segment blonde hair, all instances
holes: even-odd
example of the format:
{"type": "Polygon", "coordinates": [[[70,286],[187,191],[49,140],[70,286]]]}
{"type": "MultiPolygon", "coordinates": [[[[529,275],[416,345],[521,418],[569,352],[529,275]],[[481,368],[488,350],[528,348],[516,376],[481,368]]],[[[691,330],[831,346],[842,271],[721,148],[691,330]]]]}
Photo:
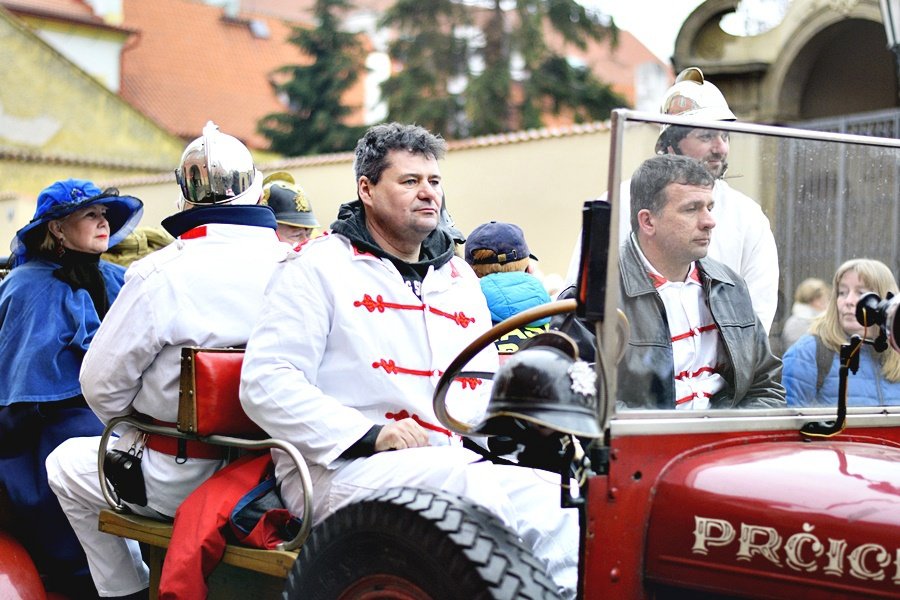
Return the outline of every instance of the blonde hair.
{"type": "Polygon", "coordinates": [[[809,304],[821,298],[826,298],[830,291],[826,282],[818,278],[807,278],[800,283],[795,290],[794,301],[803,304],[809,304]]]}
{"type": "MultiPolygon", "coordinates": [[[[49,221],[41,225],[44,231],[43,236],[38,246],[38,250],[41,252],[52,254],[56,253],[58,249],[62,244],[61,240],[54,235],[50,230],[50,223],[54,221],[49,221]]],[[[63,219],[53,220],[56,221],[60,221],[63,219]]]]}
{"type": "MultiPolygon", "coordinates": [[[[481,264],[477,262],[471,265],[473,270],[479,278],[483,277],[489,274],[505,272],[526,271],[529,264],[529,256],[525,258],[501,264],[495,263],[481,264]]],[[[487,249],[477,249],[472,252],[472,258],[477,261],[493,258],[497,255],[494,251],[487,249]]]]}
{"type": "MultiPolygon", "coordinates": [[[[876,260],[863,258],[846,261],[838,268],[834,276],[830,300],[824,313],[813,321],[809,331],[818,336],[829,349],[838,352],[841,345],[847,342],[848,336],[841,324],[837,306],[837,295],[840,282],[844,275],[851,271],[855,272],[866,288],[884,298],[888,292],[897,294],[900,290],[889,268],[883,263],[876,260]]],[[[900,381],[900,354],[893,351],[887,351],[880,354],[879,359],[882,365],[882,372],[885,378],[892,382],[900,381]]]]}

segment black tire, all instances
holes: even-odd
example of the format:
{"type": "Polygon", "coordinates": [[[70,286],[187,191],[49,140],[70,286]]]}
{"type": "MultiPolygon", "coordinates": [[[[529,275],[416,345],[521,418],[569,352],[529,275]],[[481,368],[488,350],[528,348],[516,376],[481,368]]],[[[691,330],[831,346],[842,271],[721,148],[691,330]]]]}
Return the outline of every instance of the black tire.
{"type": "Polygon", "coordinates": [[[509,528],[484,509],[460,497],[442,492],[407,488],[393,488],[377,492],[340,510],[313,529],[289,575],[283,596],[284,600],[347,600],[369,598],[452,600],[465,599],[555,599],[559,597],[555,586],[540,563],[509,528]]]}

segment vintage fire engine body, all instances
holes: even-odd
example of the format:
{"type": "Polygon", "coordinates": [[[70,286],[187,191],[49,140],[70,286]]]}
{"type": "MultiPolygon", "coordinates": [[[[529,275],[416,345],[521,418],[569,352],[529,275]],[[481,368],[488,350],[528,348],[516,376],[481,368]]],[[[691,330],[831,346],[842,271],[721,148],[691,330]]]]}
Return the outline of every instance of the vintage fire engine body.
{"type": "MultiPolygon", "coordinates": [[[[836,409],[739,410],[691,415],[675,411],[617,415],[609,420],[609,473],[589,478],[585,532],[583,593],[585,598],[677,596],[680,589],[708,592],[715,597],[804,598],[900,598],[900,412],[896,408],[850,409],[845,430],[833,436],[800,432],[810,421],[834,421],[836,409]]],[[[758,147],[765,149],[780,144],[780,151],[771,151],[773,166],[784,168],[785,156],[807,152],[856,156],[861,138],[736,125],[731,127],[732,147],[738,134],[760,135],[758,147]]],[[[636,114],[624,112],[616,115],[610,191],[618,190],[625,123],[636,114]]],[[[880,155],[897,164],[897,142],[882,140],[883,145],[859,159],[876,165],[880,155]]],[[[867,177],[878,177],[877,171],[865,170],[867,177]]],[[[853,390],[853,374],[847,384],[853,390]]]]}
{"type": "Polygon", "coordinates": [[[804,440],[798,432],[804,419],[756,418],[751,431],[714,430],[702,419],[648,419],[613,425],[608,475],[591,477],[588,487],[584,590],[586,598],[639,597],[645,594],[663,598],[676,589],[702,590],[733,597],[786,598],[895,598],[900,594],[900,430],[880,414],[874,418],[851,415],[848,432],[830,440],[804,440]]]}
{"type": "MultiPolygon", "coordinates": [[[[833,424],[836,409],[737,410],[708,412],[634,411],[619,414],[609,420],[608,447],[592,454],[599,472],[590,474],[583,485],[582,568],[580,597],[591,599],[622,598],[897,598],[900,592],[900,413],[895,409],[850,409],[844,431],[835,435],[808,435],[800,431],[810,422],[833,424]]],[[[438,412],[446,426],[457,428],[459,423],[438,412]]]]}

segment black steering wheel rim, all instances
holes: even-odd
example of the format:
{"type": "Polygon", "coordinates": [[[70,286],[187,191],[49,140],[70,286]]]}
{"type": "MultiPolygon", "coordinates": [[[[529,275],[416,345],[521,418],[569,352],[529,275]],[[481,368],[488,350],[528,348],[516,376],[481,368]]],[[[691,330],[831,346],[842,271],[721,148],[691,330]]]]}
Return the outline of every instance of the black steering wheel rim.
{"type": "MultiPolygon", "coordinates": [[[[445,403],[446,395],[453,380],[463,374],[462,369],[470,360],[496,339],[514,330],[539,319],[574,311],[576,307],[576,301],[571,299],[552,302],[523,311],[497,324],[474,340],[453,360],[440,378],[436,386],[433,398],[433,409],[439,421],[447,428],[455,433],[465,436],[473,435],[473,425],[457,420],[447,412],[445,403]]],[[[466,372],[475,375],[477,372],[466,372]]]]}

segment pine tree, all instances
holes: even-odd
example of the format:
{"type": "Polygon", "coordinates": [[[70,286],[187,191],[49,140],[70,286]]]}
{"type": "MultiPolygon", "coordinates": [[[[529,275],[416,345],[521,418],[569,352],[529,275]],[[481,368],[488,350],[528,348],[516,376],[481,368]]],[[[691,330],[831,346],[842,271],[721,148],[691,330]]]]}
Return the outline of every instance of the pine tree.
{"type": "Polygon", "coordinates": [[[618,33],[614,23],[605,24],[597,14],[589,11],[574,0],[516,0],[512,10],[503,10],[509,3],[504,0],[492,0],[492,17],[485,22],[484,46],[481,51],[486,69],[473,79],[466,99],[472,134],[478,135],[516,128],[530,128],[542,126],[542,116],[548,112],[558,114],[565,111],[577,122],[607,118],[613,108],[626,105],[625,101],[585,67],[574,65],[548,45],[545,35],[546,26],[567,43],[582,49],[587,47],[588,42],[609,39],[616,45],[618,33]],[[520,81],[520,89],[514,94],[514,79],[520,81]],[[503,114],[498,114],[496,106],[504,106],[503,114]]]}
{"type": "Polygon", "coordinates": [[[479,2],[462,2],[458,0],[398,0],[381,23],[400,32],[400,36],[390,49],[391,56],[403,69],[382,85],[382,92],[388,103],[390,119],[416,122],[444,134],[448,138],[496,133],[521,128],[540,127],[546,113],[565,113],[577,122],[607,118],[611,109],[627,103],[586,68],[573,65],[548,45],[545,35],[547,25],[561,40],[583,49],[590,40],[611,39],[614,45],[617,41],[617,31],[612,20],[608,25],[574,0],[485,0],[479,2]]]}
{"type": "Polygon", "coordinates": [[[353,127],[345,124],[345,118],[356,108],[342,105],[344,94],[355,82],[364,66],[363,49],[356,35],[339,30],[340,15],[353,5],[347,0],[317,0],[313,9],[318,25],[315,29],[295,27],[289,40],[313,61],[308,65],[291,65],[280,68],[275,72],[289,77],[282,83],[276,85],[276,89],[287,97],[290,108],[288,112],[267,114],[258,124],[258,130],[270,140],[272,150],[290,156],[316,154],[350,150],[364,131],[364,127],[353,127]]]}
{"type": "Polygon", "coordinates": [[[470,25],[470,13],[462,3],[455,0],[397,0],[382,18],[380,25],[397,31],[397,38],[390,44],[389,54],[402,68],[382,84],[382,94],[388,105],[388,119],[416,123],[448,138],[464,136],[463,103],[460,86],[467,74],[467,43],[457,32],[470,25]]]}

